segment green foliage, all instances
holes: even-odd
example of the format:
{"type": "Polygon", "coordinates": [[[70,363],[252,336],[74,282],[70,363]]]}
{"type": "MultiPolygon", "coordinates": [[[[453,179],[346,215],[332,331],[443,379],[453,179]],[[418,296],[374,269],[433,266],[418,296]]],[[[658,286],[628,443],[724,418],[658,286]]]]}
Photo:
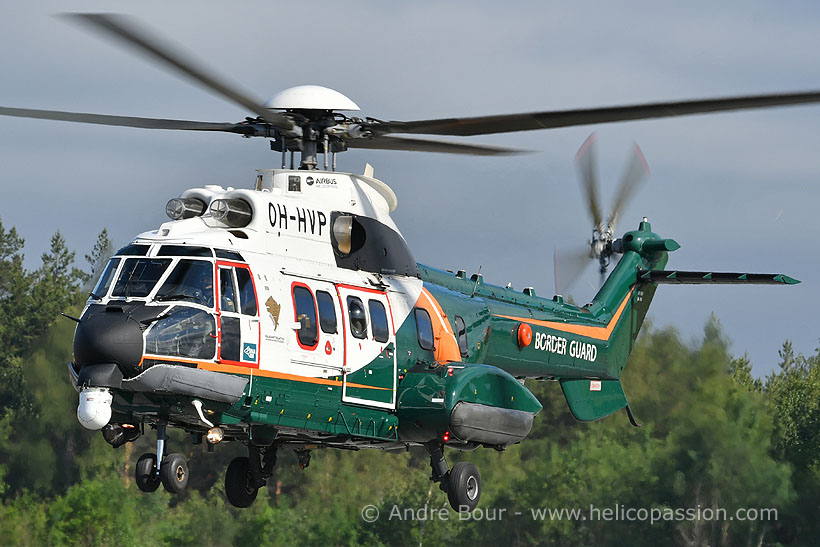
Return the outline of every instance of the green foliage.
{"type": "MultiPolygon", "coordinates": [[[[79,314],[78,288],[90,278],[73,267],[74,255],[56,233],[39,269],[29,272],[23,266],[23,239],[0,224],[0,498],[0,522],[4,542],[25,545],[159,545],[292,545],[297,544],[372,545],[554,545],[726,545],[809,544],[820,531],[815,514],[820,502],[820,354],[804,357],[784,343],[779,369],[763,381],[753,377],[748,357],[733,358],[716,318],[705,326],[703,340],[686,345],[675,330],[646,330],[634,349],[623,383],[632,408],[644,427],[632,428],[624,412],[592,424],[575,424],[556,382],[527,382],[544,406],[528,439],[502,453],[484,449],[468,452],[447,451],[448,462],[471,461],[479,467],[484,485],[480,510],[466,519],[449,510],[446,494],[430,481],[429,459],[423,448],[389,452],[315,450],[310,468],[301,470],[292,451],[281,451],[274,475],[251,508],[239,511],[225,500],[223,483],[226,464],[245,449],[240,444],[221,445],[208,454],[179,432],[173,432],[168,448],[187,457],[191,474],[189,491],[178,497],[159,491],[148,495],[138,491],[131,476],[139,454],[155,450],[152,434],[114,450],[98,434],[81,428],[75,418],[77,395],[67,382],[65,366],[70,358],[73,322],[56,317],[61,310],[79,314]],[[606,517],[604,511],[633,508],[672,510],[676,508],[725,509],[731,514],[742,507],[778,508],[780,521],[662,520],[653,524],[606,517]],[[362,508],[372,504],[381,515],[374,523],[362,519],[362,508]],[[585,518],[549,517],[549,512],[578,509],[585,518]]],[[[95,277],[113,249],[104,230],[86,259],[95,277]]]]}

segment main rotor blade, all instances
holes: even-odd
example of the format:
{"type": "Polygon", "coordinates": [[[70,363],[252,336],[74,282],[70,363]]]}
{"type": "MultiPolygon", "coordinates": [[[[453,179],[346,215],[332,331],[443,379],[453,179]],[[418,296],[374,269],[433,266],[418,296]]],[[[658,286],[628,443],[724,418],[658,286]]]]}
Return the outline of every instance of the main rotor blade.
{"type": "Polygon", "coordinates": [[[472,136],[507,132],[535,130],[645,119],[670,117],[717,112],[804,104],[820,102],[820,91],[769,94],[694,100],[663,102],[606,107],[459,118],[449,118],[412,121],[375,122],[371,129],[380,134],[395,133],[428,134],[459,136],[472,136]]]}
{"type": "Polygon", "coordinates": [[[248,129],[239,124],[233,123],[205,122],[182,120],[162,119],[107,115],[31,109],[0,107],[0,115],[28,118],[54,120],[103,125],[155,129],[207,131],[217,131],[244,134],[248,133],[248,129]]]}
{"type": "Polygon", "coordinates": [[[350,148],[433,152],[458,154],[490,156],[491,155],[514,155],[528,153],[529,151],[516,149],[459,143],[422,139],[416,139],[400,137],[380,136],[372,138],[362,138],[347,140],[346,144],[350,148]]]}
{"type": "Polygon", "coordinates": [[[621,210],[625,204],[632,196],[639,185],[649,174],[649,168],[644,156],[639,146],[635,143],[632,150],[632,154],[626,169],[619,184],[615,201],[608,222],[610,228],[614,231],[621,210]]]}
{"type": "Polygon", "coordinates": [[[581,146],[576,155],[576,162],[581,177],[582,189],[588,210],[596,228],[601,224],[602,218],[598,196],[598,188],[595,152],[597,137],[596,133],[592,133],[581,146]]]}
{"type": "Polygon", "coordinates": [[[261,102],[254,99],[244,92],[220,79],[173,49],[170,45],[162,43],[158,38],[150,36],[148,32],[122,16],[98,13],[75,13],[64,15],[131,46],[150,59],[161,62],[217,94],[243,107],[259,116],[264,120],[279,129],[290,130],[295,126],[287,116],[267,109],[261,106],[261,102]]]}
{"type": "Polygon", "coordinates": [[[591,262],[590,252],[588,247],[580,248],[559,249],[554,249],[554,270],[555,294],[563,295],[581,275],[591,262]]]}

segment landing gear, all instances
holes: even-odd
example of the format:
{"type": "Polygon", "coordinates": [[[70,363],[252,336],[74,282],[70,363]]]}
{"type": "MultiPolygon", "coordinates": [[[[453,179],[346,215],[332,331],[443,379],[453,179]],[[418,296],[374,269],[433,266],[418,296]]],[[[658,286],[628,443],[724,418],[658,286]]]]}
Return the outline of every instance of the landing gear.
{"type": "Polygon", "coordinates": [[[187,486],[189,476],[187,463],[182,455],[175,453],[167,456],[163,459],[159,473],[159,476],[165,490],[173,494],[179,494],[183,492],[187,486]]]}
{"type": "Polygon", "coordinates": [[[139,489],[144,492],[152,492],[156,491],[160,483],[160,478],[156,471],[156,455],[151,453],[145,453],[138,460],[135,469],[135,480],[139,489]]]}
{"type": "Polygon", "coordinates": [[[234,506],[240,508],[248,508],[257,497],[259,488],[265,486],[267,478],[271,477],[277,458],[277,446],[271,446],[266,449],[263,456],[256,444],[249,443],[249,457],[238,457],[231,461],[227,469],[225,479],[225,491],[228,501],[234,506]]]}
{"type": "Polygon", "coordinates": [[[455,464],[449,475],[448,485],[447,489],[448,499],[452,507],[459,512],[471,512],[477,507],[481,492],[481,481],[479,472],[476,466],[471,463],[465,462],[460,462],[455,464]]]}
{"type": "Polygon", "coordinates": [[[251,469],[249,457],[238,457],[231,461],[227,469],[225,479],[225,492],[229,502],[234,506],[240,508],[246,508],[250,506],[256,498],[258,493],[258,486],[254,486],[251,476],[251,469]]]}
{"type": "Polygon", "coordinates": [[[431,480],[440,483],[440,489],[446,492],[451,506],[456,512],[469,512],[474,510],[478,504],[481,492],[481,481],[479,472],[474,464],[466,462],[459,462],[449,471],[443,452],[444,445],[435,440],[425,444],[431,459],[430,461],[432,470],[431,480]]]}
{"type": "Polygon", "coordinates": [[[135,469],[135,480],[139,489],[144,492],[155,492],[161,483],[167,491],[173,494],[181,494],[187,487],[189,476],[187,463],[181,454],[176,453],[163,456],[165,444],[167,437],[166,431],[167,421],[161,419],[157,425],[157,453],[146,453],[139,457],[135,469]]]}

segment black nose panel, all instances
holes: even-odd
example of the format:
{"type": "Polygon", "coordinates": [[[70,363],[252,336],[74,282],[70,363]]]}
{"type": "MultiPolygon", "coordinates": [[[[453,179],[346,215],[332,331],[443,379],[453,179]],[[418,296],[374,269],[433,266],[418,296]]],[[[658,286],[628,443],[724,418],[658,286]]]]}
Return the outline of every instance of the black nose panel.
{"type": "Polygon", "coordinates": [[[142,359],[144,346],[142,330],[139,323],[128,314],[123,313],[120,308],[89,312],[76,327],[74,338],[74,352],[75,364],[80,367],[110,363],[117,364],[125,377],[133,377],[137,372],[137,368],[142,359]]]}

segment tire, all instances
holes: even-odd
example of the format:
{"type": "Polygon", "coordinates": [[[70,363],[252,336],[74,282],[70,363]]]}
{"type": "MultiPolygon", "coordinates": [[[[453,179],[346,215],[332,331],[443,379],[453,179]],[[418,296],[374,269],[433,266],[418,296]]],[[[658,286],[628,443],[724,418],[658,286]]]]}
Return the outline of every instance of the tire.
{"type": "Polygon", "coordinates": [[[481,480],[479,472],[476,466],[471,463],[465,462],[460,462],[455,464],[449,474],[447,487],[448,499],[452,508],[457,512],[468,512],[472,511],[477,507],[481,493],[481,480]]]}
{"type": "Polygon", "coordinates": [[[250,463],[248,457],[237,457],[231,461],[227,469],[225,479],[225,491],[228,501],[234,506],[240,508],[246,508],[250,506],[256,498],[259,490],[251,485],[250,470],[250,463]]]}
{"type": "Polygon", "coordinates": [[[181,454],[175,453],[164,457],[160,469],[160,479],[166,491],[173,494],[180,494],[186,489],[188,482],[189,476],[187,463],[181,454]]]}
{"type": "Polygon", "coordinates": [[[146,453],[139,458],[135,467],[135,480],[139,489],[144,492],[152,492],[156,491],[160,483],[160,478],[155,475],[156,461],[156,455],[152,453],[146,453]]]}

